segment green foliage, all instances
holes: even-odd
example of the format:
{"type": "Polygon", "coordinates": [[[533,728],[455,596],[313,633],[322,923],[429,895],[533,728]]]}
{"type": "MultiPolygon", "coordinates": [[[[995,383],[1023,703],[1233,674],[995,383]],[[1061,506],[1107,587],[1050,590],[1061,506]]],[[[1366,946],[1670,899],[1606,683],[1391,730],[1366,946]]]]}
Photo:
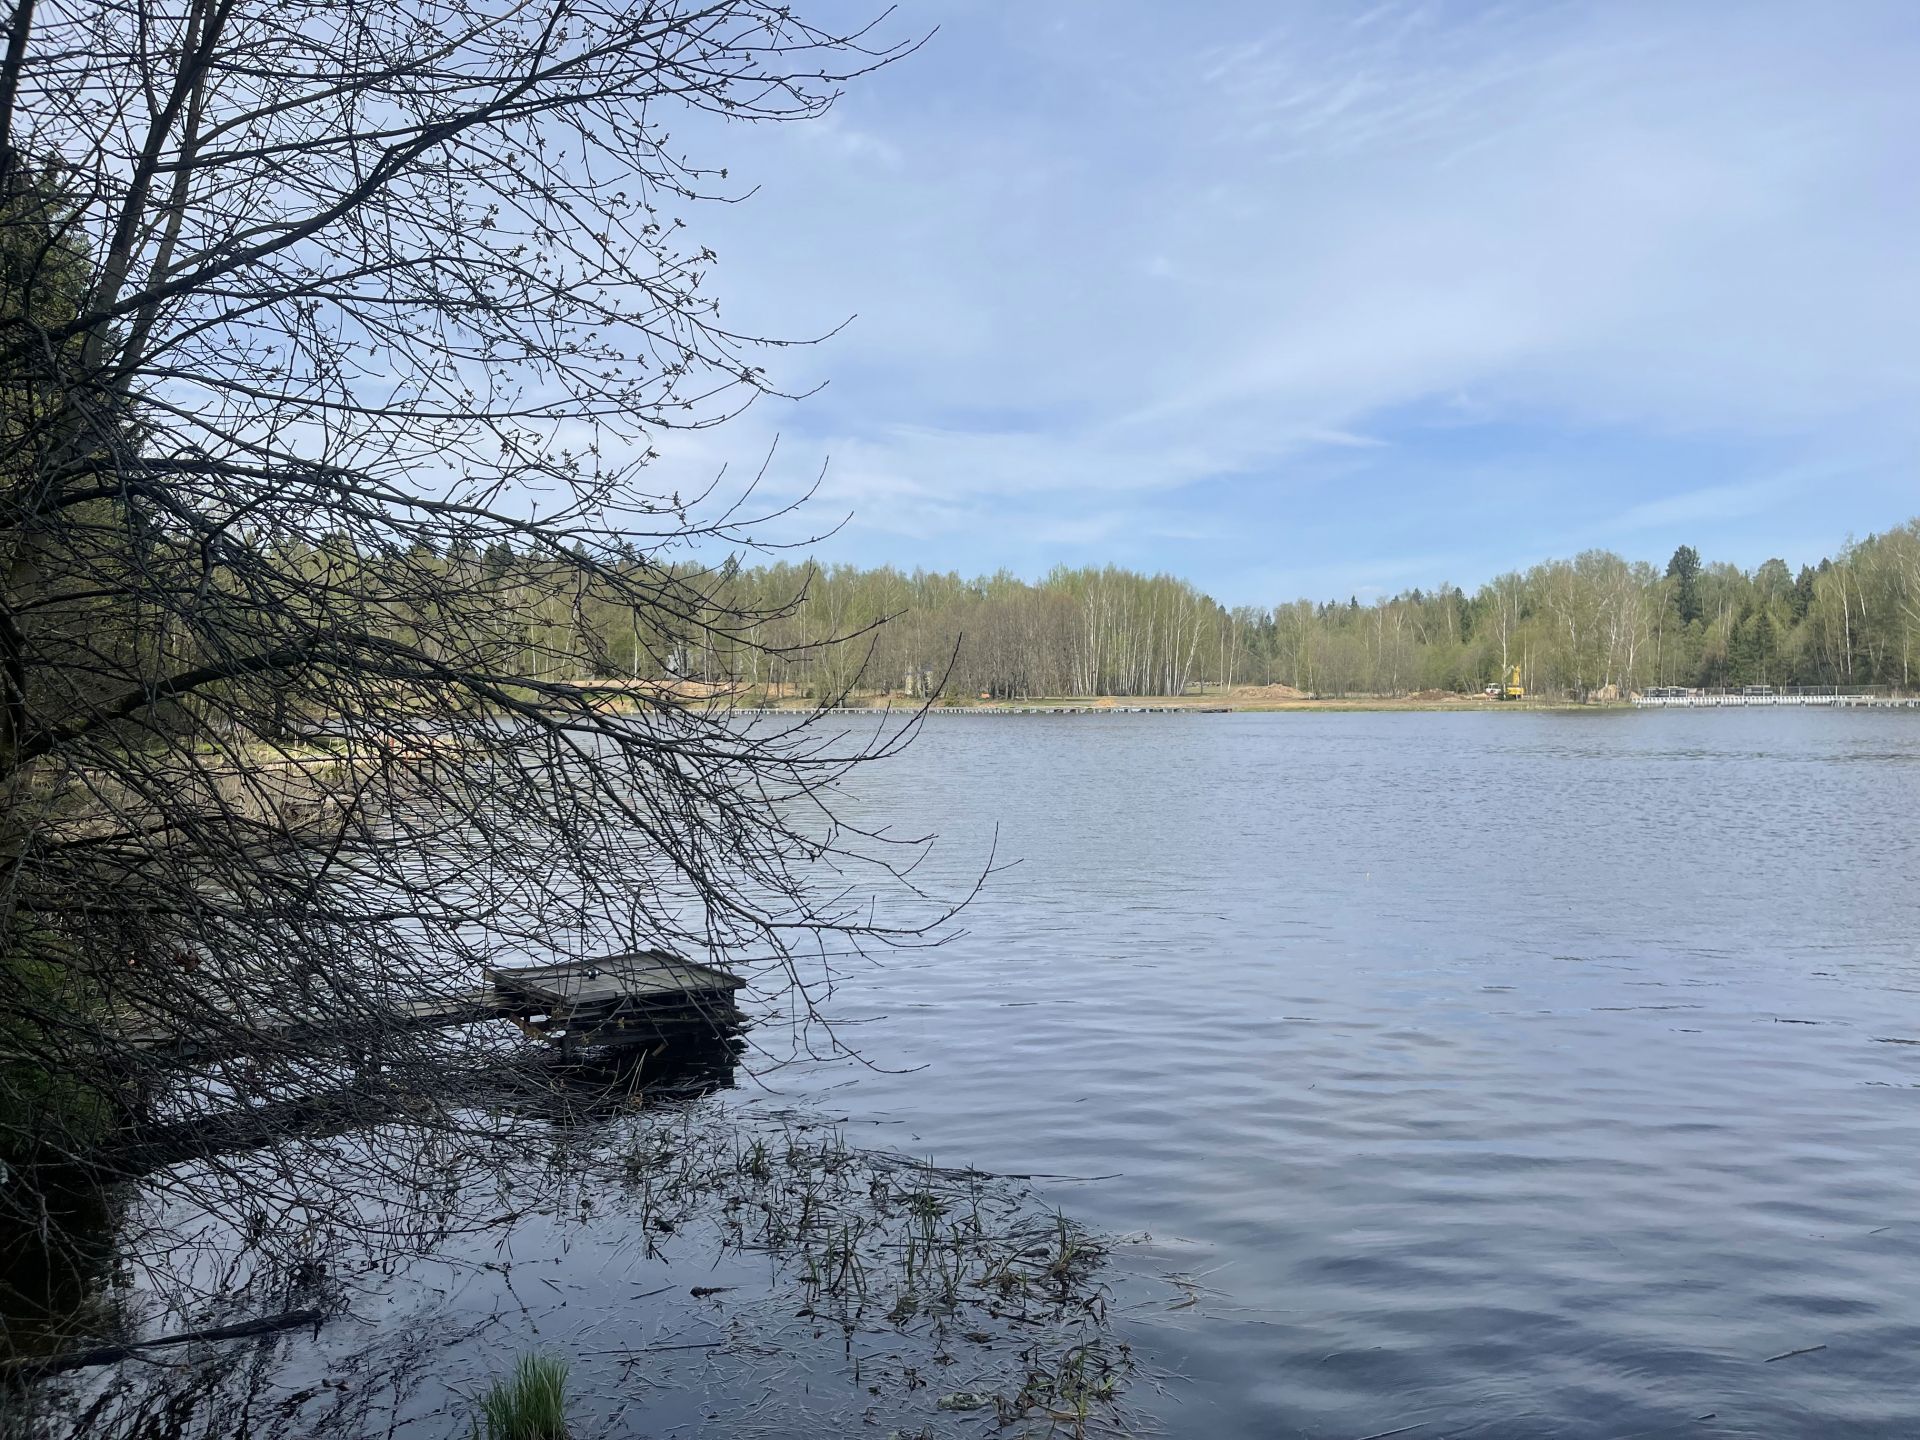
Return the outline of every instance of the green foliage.
{"type": "Polygon", "coordinates": [[[1665,577],[1672,582],[1674,605],[1682,624],[1692,624],[1700,618],[1702,613],[1698,584],[1701,562],[1699,554],[1692,546],[1680,545],[1670,559],[1665,577]]]}
{"type": "Polygon", "coordinates": [[[566,1387],[569,1365],[556,1357],[531,1354],[520,1357],[510,1378],[494,1383],[479,1402],[480,1415],[473,1425],[473,1434],[486,1440],[567,1440],[566,1387]]]}
{"type": "MultiPolygon", "coordinates": [[[[947,699],[1163,695],[1216,686],[1282,684],[1325,696],[1478,690],[1517,664],[1529,693],[1581,695],[1657,685],[1920,684],[1920,520],[1863,541],[1795,575],[1773,558],[1750,573],[1679,550],[1666,573],[1598,549],[1497,577],[1470,594],[1453,585],[1411,590],[1366,604],[1351,599],[1226,608],[1185,580],[1110,567],[1058,568],[1040,580],[849,566],[681,567],[673,573],[709,607],[703,616],[672,607],[640,609],[596,583],[557,583],[557,561],[497,546],[405,561],[435,566],[459,601],[466,662],[486,664],[503,694],[530,703],[538,692],[507,680],[678,683],[750,703],[763,698],[832,702],[846,695],[947,699]]],[[[368,597],[361,624],[409,645],[432,646],[447,620],[381,581],[389,559],[344,547],[288,548],[280,564],[348,580],[368,597]]],[[[291,732],[324,727],[325,716],[288,714],[291,732]]],[[[224,604],[216,589],[202,608],[224,604]]]]}
{"type": "Polygon", "coordinates": [[[1036,583],[1005,573],[968,580],[954,573],[779,565],[684,572],[721,612],[750,618],[734,628],[703,628],[600,601],[541,592],[545,563],[509,552],[439,562],[486,568],[501,617],[500,667],[534,678],[674,679],[746,696],[831,701],[846,693],[946,699],[1173,694],[1203,686],[1281,683],[1326,696],[1478,690],[1517,663],[1530,693],[1579,695],[1657,685],[1907,685],[1920,680],[1920,520],[1795,573],[1777,557],[1748,573],[1680,546],[1663,572],[1599,549],[1497,577],[1472,594],[1447,584],[1365,603],[1352,599],[1227,609],[1186,581],[1111,567],[1058,568],[1036,583]]]}

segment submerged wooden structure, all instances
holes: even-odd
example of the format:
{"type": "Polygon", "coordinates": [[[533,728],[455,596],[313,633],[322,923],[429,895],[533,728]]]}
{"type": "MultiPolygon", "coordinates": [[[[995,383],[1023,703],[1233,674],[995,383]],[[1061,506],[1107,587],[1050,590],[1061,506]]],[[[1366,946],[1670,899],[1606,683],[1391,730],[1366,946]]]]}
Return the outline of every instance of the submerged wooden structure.
{"type": "Polygon", "coordinates": [[[738,1030],[744,1021],[734,997],[745,982],[732,973],[659,950],[522,966],[485,967],[482,986],[385,1001],[372,1001],[344,1017],[318,993],[307,1003],[263,996],[261,1004],[236,1006],[231,996],[210,997],[202,1013],[186,1026],[159,1018],[132,1017],[120,1030],[122,1040],[134,1051],[191,1061],[258,1047],[286,1050],[336,1037],[343,1022],[389,1031],[421,1031],[505,1020],[533,1035],[569,1048],[654,1045],[663,1040],[719,1038],[738,1030]]]}
{"type": "Polygon", "coordinates": [[[404,997],[355,992],[343,1004],[328,993],[207,993],[193,1014],[123,1013],[113,1032],[129,1055],[178,1074],[189,1107],[130,1108],[105,1151],[114,1173],[131,1176],[186,1160],[259,1148],[287,1135],[338,1134],[409,1112],[424,1081],[440,1094],[572,1122],[606,1108],[623,1109],[641,1088],[696,1094],[732,1084],[746,1021],[736,1003],[741,977],[664,951],[650,950],[533,965],[485,967],[481,984],[404,997]],[[527,1052],[482,1051],[464,1062],[449,1051],[449,1068],[387,1070],[378,1052],[379,1036],[505,1021],[546,1043],[527,1052]],[[267,1098],[237,1092],[224,1079],[210,1089],[197,1071],[234,1057],[292,1062],[296,1084],[267,1098]]]}

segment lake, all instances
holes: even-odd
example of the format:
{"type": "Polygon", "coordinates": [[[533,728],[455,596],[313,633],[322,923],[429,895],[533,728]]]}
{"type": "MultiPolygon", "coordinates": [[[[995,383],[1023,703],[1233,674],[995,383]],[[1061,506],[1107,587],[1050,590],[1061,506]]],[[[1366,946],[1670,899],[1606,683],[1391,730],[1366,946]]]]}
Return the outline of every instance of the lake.
{"type": "Polygon", "coordinates": [[[950,859],[979,854],[997,823],[1000,855],[1020,857],[968,913],[966,938],[845,986],[835,1001],[868,1061],[912,1074],[862,1074],[834,1103],[903,1121],[915,1144],[995,1169],[1120,1176],[1056,1190],[1060,1203],[1113,1231],[1147,1231],[1219,1294],[1189,1322],[1153,1325],[1144,1346],[1188,1379],[1161,1409],[1176,1434],[1358,1437],[1417,1423],[1426,1436],[1913,1435],[1920,1416],[1920,722],[1906,714],[1769,711],[1171,716],[936,720],[898,763],[859,778],[864,810],[940,830],[950,859]]]}
{"type": "MultiPolygon", "coordinates": [[[[867,1143],[1040,1179],[1037,1198],[1116,1236],[1116,1326],[1140,1360],[1131,1399],[1171,1435],[1358,1437],[1905,1436],[1920,1432],[1920,866],[1920,717],[1868,711],[1612,711],[933,718],[903,755],[853,775],[840,800],[849,817],[942,836],[926,877],[959,885],[994,852],[1001,866],[949,944],[847,967],[822,1008],[862,1060],[790,1063],[698,1106],[743,1113],[805,1104],[867,1143]]],[[[735,1257],[710,1280],[637,1249],[617,1218],[525,1223],[508,1246],[421,1266],[358,1311],[362,1322],[428,1332],[441,1316],[475,1322],[427,1370],[422,1414],[534,1340],[568,1350],[610,1433],[815,1435],[859,1408],[796,1409],[799,1392],[831,1392],[824,1371],[767,1346],[726,1293],[701,1299],[703,1328],[654,1316],[665,1286],[747,1285],[766,1268],[735,1257]],[[644,1374],[607,1368],[617,1339],[659,1358],[644,1374]],[[726,1339],[733,1363],[681,1356],[726,1339]]],[[[938,1415],[928,1400],[956,1370],[911,1402],[960,1434],[992,1433],[988,1418],[938,1415]]]]}

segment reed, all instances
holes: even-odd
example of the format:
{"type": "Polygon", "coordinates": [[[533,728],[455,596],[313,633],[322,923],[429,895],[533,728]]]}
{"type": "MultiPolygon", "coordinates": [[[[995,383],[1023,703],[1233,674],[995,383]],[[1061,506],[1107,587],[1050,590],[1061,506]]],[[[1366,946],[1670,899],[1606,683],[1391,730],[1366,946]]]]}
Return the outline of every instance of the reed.
{"type": "Polygon", "coordinates": [[[488,1440],[569,1440],[566,1419],[566,1383],[569,1371],[568,1363],[556,1357],[531,1354],[520,1357],[510,1378],[495,1382],[479,1401],[480,1416],[473,1426],[473,1435],[488,1440]]]}

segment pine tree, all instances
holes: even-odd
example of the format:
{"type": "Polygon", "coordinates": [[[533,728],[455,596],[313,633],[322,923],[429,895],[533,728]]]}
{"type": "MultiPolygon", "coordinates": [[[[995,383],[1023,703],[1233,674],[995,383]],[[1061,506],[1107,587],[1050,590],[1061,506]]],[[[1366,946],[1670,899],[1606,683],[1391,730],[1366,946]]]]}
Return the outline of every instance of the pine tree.
{"type": "Polygon", "coordinates": [[[1677,612],[1683,624],[1692,624],[1701,617],[1702,609],[1697,583],[1702,562],[1696,549],[1688,545],[1680,545],[1670,559],[1665,576],[1675,582],[1673,594],[1677,612]]]}

